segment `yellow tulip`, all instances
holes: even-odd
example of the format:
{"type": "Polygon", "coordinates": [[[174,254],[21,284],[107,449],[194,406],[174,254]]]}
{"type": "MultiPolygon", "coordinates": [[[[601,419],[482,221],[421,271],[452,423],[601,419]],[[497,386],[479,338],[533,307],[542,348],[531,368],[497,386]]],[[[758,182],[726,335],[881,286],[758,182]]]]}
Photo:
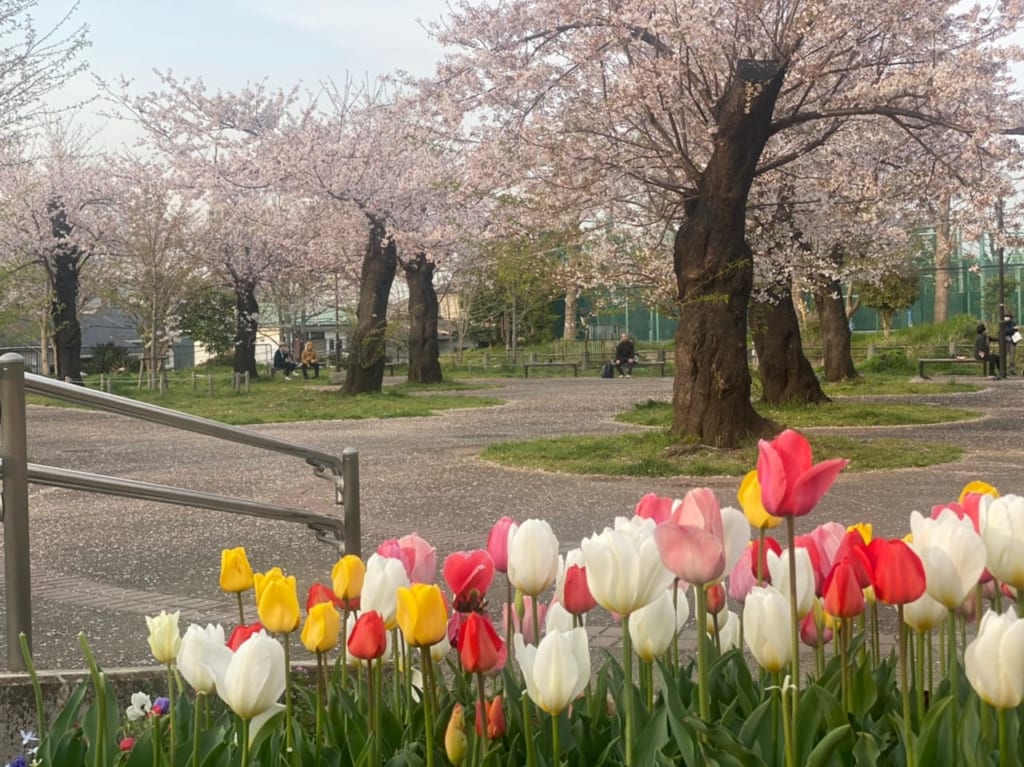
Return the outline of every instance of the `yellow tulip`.
{"type": "Polygon", "coordinates": [[[257,594],[257,609],[260,621],[267,631],[273,633],[291,633],[299,626],[300,613],[295,576],[283,576],[279,568],[274,568],[265,576],[255,575],[257,594]]]}
{"type": "Polygon", "coordinates": [[[861,536],[865,544],[869,544],[871,542],[873,533],[873,527],[871,523],[866,523],[862,522],[850,526],[847,528],[847,532],[857,531],[861,536]]]}
{"type": "Polygon", "coordinates": [[[439,642],[447,633],[447,610],[441,590],[436,584],[414,584],[410,587],[400,587],[397,592],[396,619],[406,641],[410,646],[421,647],[429,646],[439,642]]]}
{"type": "Polygon", "coordinates": [[[466,757],[468,749],[468,743],[465,731],[464,710],[462,704],[455,704],[445,734],[445,750],[450,763],[456,767],[462,764],[466,757]]]}
{"type": "Polygon", "coordinates": [[[242,546],[235,548],[222,550],[220,577],[220,588],[226,593],[238,593],[253,588],[254,582],[253,572],[247,558],[246,551],[242,546]]]}
{"type": "Polygon", "coordinates": [[[254,573],[254,585],[255,599],[258,605],[264,585],[268,579],[280,578],[284,577],[283,570],[279,567],[274,567],[265,573],[254,573]]]}
{"type": "Polygon", "coordinates": [[[996,488],[989,484],[978,479],[967,484],[961,491],[958,501],[962,503],[967,495],[970,493],[986,494],[998,499],[1000,495],[996,488]]]}
{"type": "Polygon", "coordinates": [[[766,529],[775,527],[782,522],[782,518],[770,515],[764,509],[761,497],[761,487],[758,480],[756,469],[746,474],[737,492],[737,498],[750,525],[756,529],[766,529]]]}
{"type": "Polygon", "coordinates": [[[337,644],[340,632],[340,615],[337,609],[329,602],[323,602],[313,605],[310,609],[301,633],[301,640],[306,649],[312,653],[325,653],[333,649],[337,644]]]}
{"type": "Polygon", "coordinates": [[[344,555],[334,566],[332,570],[332,586],[336,597],[346,602],[359,598],[361,594],[366,570],[365,564],[357,555],[344,555]]]}

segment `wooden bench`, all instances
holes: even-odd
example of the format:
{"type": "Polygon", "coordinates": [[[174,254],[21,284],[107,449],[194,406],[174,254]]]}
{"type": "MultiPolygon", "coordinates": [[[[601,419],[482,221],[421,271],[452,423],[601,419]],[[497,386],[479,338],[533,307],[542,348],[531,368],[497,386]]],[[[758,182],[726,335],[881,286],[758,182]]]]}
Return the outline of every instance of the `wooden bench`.
{"type": "Polygon", "coordinates": [[[982,377],[986,375],[987,365],[988,360],[983,360],[967,357],[955,357],[951,358],[919,358],[918,363],[919,377],[923,379],[931,378],[925,374],[925,367],[932,364],[937,365],[980,365],[982,377]]]}
{"type": "Polygon", "coordinates": [[[642,360],[634,363],[634,368],[639,367],[659,367],[659,376],[663,377],[667,374],[665,373],[666,360],[642,360]]]}
{"type": "Polygon", "coordinates": [[[524,373],[524,378],[528,378],[530,368],[561,367],[571,367],[573,372],[574,377],[578,377],[578,363],[569,361],[554,361],[550,362],[527,362],[523,363],[524,373]]]}

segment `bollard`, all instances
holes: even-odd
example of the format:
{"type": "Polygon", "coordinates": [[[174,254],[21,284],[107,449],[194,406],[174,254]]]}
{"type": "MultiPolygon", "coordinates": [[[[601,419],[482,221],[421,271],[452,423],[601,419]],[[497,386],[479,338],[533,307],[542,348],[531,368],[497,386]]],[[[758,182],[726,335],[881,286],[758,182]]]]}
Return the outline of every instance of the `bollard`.
{"type": "Polygon", "coordinates": [[[26,671],[26,665],[20,649],[20,634],[25,634],[30,648],[32,643],[28,495],[28,484],[24,360],[20,355],[9,353],[0,356],[0,458],[2,462],[2,504],[6,623],[6,652],[8,668],[12,671],[26,671]]]}
{"type": "Polygon", "coordinates": [[[359,467],[359,451],[354,448],[345,448],[342,452],[342,477],[343,481],[342,500],[344,519],[345,553],[361,556],[361,543],[359,467]]]}
{"type": "Polygon", "coordinates": [[[159,381],[159,389],[161,394],[167,393],[168,389],[168,377],[166,371],[161,371],[159,381]]]}
{"type": "Polygon", "coordinates": [[[244,381],[245,393],[248,394],[251,392],[250,385],[250,374],[248,370],[244,374],[244,381]]]}
{"type": "Polygon", "coordinates": [[[240,385],[241,375],[237,371],[233,373],[232,384],[232,389],[235,394],[238,394],[240,390],[240,385]]]}

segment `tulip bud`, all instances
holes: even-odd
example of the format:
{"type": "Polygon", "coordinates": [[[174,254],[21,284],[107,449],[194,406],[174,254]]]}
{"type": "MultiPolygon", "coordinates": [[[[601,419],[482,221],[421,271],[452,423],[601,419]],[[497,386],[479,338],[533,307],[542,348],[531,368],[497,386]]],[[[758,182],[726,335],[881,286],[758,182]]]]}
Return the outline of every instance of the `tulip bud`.
{"type": "Polygon", "coordinates": [[[495,570],[506,574],[508,567],[508,544],[510,536],[519,528],[510,517],[504,516],[492,526],[488,536],[487,549],[493,561],[495,570]]]}
{"type": "Polygon", "coordinates": [[[453,708],[451,716],[445,734],[445,751],[450,762],[457,767],[462,764],[466,757],[468,750],[468,743],[465,731],[464,716],[464,710],[461,704],[456,703],[453,708]]]}
{"type": "Polygon", "coordinates": [[[349,635],[347,646],[349,654],[356,658],[363,660],[373,660],[381,657],[384,653],[387,646],[387,636],[384,621],[378,612],[372,610],[363,613],[356,621],[349,635]]]}
{"type": "Polygon", "coordinates": [[[447,608],[440,587],[432,584],[414,583],[410,588],[398,588],[397,597],[396,619],[406,642],[412,647],[428,647],[440,641],[447,631],[447,608]]]}
{"type": "Polygon", "coordinates": [[[149,631],[148,641],[154,658],[160,663],[166,665],[175,661],[181,642],[178,624],[180,611],[169,613],[162,611],[156,617],[146,616],[146,621],[149,631]]]}
{"type": "Polygon", "coordinates": [[[706,587],[707,601],[707,611],[711,614],[717,615],[726,607],[726,593],[724,588],[721,583],[716,583],[706,587]]]}
{"type": "Polygon", "coordinates": [[[257,595],[257,611],[261,622],[268,632],[285,634],[293,632],[300,624],[300,611],[295,577],[283,575],[277,567],[265,576],[255,575],[257,595]]]}
{"type": "Polygon", "coordinates": [[[120,741],[119,746],[119,750],[123,752],[128,752],[132,750],[135,744],[135,739],[131,737],[125,737],[120,741]]]}
{"type": "Polygon", "coordinates": [[[343,557],[332,567],[332,586],[336,597],[342,600],[351,607],[351,602],[360,598],[364,582],[366,567],[362,560],[357,556],[349,554],[343,557]]]}
{"type": "Polygon", "coordinates": [[[242,546],[235,548],[222,550],[222,555],[220,577],[220,588],[227,593],[238,593],[252,588],[254,584],[253,572],[247,558],[246,551],[242,546]]]}
{"type": "MultiPolygon", "coordinates": [[[[486,705],[487,736],[490,741],[502,737],[506,731],[506,725],[502,702],[502,696],[498,695],[491,702],[486,705]]],[[[483,712],[479,700],[476,701],[476,709],[475,730],[478,736],[482,734],[483,712]]]]}
{"type": "Polygon", "coordinates": [[[325,653],[333,649],[337,644],[340,632],[340,614],[330,601],[315,604],[309,611],[301,635],[301,640],[305,648],[312,653],[325,653]]]}

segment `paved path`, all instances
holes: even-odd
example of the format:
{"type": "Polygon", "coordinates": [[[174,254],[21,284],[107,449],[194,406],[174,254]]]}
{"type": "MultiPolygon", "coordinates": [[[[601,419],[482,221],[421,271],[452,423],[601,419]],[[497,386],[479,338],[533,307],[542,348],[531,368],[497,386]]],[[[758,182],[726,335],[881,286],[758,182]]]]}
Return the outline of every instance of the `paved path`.
{"type": "MultiPolygon", "coordinates": [[[[410,419],[296,423],[253,428],[335,453],[351,445],[361,453],[364,551],[372,551],[382,539],[415,531],[437,545],[440,562],[450,551],[482,546],[492,522],[500,516],[548,518],[566,550],[619,515],[629,513],[639,496],[648,491],[680,497],[693,485],[711,485],[724,503],[733,498],[738,481],[732,477],[703,480],[579,477],[513,470],[487,464],[476,457],[483,446],[498,441],[569,434],[615,434],[635,428],[613,422],[612,415],[648,398],[669,399],[672,379],[651,377],[609,380],[587,377],[495,381],[495,387],[474,393],[505,399],[505,405],[410,419]]],[[[30,491],[35,655],[41,668],[62,669],[82,667],[75,635],[85,631],[101,664],[110,667],[150,663],[143,615],[180,607],[183,621],[233,621],[236,608],[217,588],[220,550],[245,545],[257,570],[280,565],[305,587],[315,580],[327,580],[337,554],[299,525],[33,486],[30,491]]],[[[183,486],[330,512],[330,489],[300,461],[91,411],[32,407],[28,417],[30,461],[39,463],[183,486]]],[[[984,392],[949,395],[938,382],[929,402],[975,408],[991,415],[972,422],[937,426],[882,428],[870,433],[959,444],[968,449],[967,457],[953,464],[925,469],[843,474],[817,511],[800,523],[807,528],[827,518],[849,523],[870,520],[881,535],[904,534],[910,510],[954,498],[966,481],[982,477],[1006,492],[1024,491],[1020,441],[1024,402],[1024,379],[987,383],[984,392]]],[[[854,437],[864,430],[843,429],[854,437]]]]}

